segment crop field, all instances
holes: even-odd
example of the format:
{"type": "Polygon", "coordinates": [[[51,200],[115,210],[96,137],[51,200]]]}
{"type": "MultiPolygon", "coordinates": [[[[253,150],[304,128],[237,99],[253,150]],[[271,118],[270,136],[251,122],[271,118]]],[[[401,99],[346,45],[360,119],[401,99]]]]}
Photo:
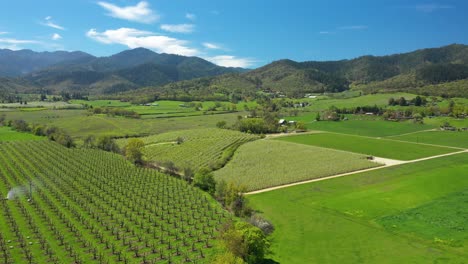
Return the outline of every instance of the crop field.
{"type": "Polygon", "coordinates": [[[0,142],[5,141],[16,141],[35,140],[43,140],[46,138],[32,135],[33,134],[19,132],[15,131],[8,127],[4,127],[0,126],[0,142]]]}
{"type": "Polygon", "coordinates": [[[340,178],[306,184],[249,196],[250,204],[272,222],[275,228],[272,239],[274,241],[271,258],[280,263],[463,263],[468,259],[468,232],[466,228],[466,191],[468,187],[468,178],[466,174],[468,167],[468,153],[387,168],[340,178]]]}
{"type": "Polygon", "coordinates": [[[435,125],[422,124],[415,124],[411,122],[398,122],[386,121],[376,117],[372,117],[376,120],[369,120],[368,117],[362,116],[363,120],[353,119],[355,120],[341,121],[315,121],[316,114],[309,114],[308,116],[296,117],[290,117],[288,120],[302,121],[306,123],[307,128],[310,130],[315,130],[340,133],[351,134],[365,136],[380,137],[391,136],[420,131],[432,129],[436,127],[435,125]]]}
{"type": "Polygon", "coordinates": [[[245,186],[250,191],[296,182],[318,178],[378,166],[378,164],[366,160],[364,155],[343,152],[317,147],[274,140],[261,140],[249,143],[243,145],[238,149],[233,158],[225,167],[215,172],[215,178],[218,180],[224,180],[227,182],[234,182],[245,186]]]}
{"type": "Polygon", "coordinates": [[[135,167],[118,155],[90,149],[67,149],[57,144],[45,141],[0,143],[0,192],[8,198],[0,200],[0,258],[2,263],[10,264],[18,263],[180,263],[189,261],[202,262],[212,254],[211,246],[215,243],[216,230],[226,219],[227,215],[223,209],[204,193],[175,178],[151,170],[135,167]]]}
{"type": "Polygon", "coordinates": [[[347,151],[391,159],[402,160],[410,160],[454,152],[458,151],[456,149],[445,147],[431,146],[408,142],[403,142],[377,138],[363,137],[351,135],[328,133],[313,133],[315,134],[281,137],[278,140],[316,146],[347,151]]]}
{"type": "Polygon", "coordinates": [[[27,113],[18,111],[5,113],[7,120],[23,119],[29,123],[35,123],[56,126],[62,128],[72,136],[76,138],[83,138],[89,135],[99,136],[106,135],[117,137],[133,136],[150,135],[172,131],[199,128],[215,128],[218,121],[225,121],[229,124],[233,124],[237,120],[237,116],[243,113],[235,113],[211,115],[205,115],[189,117],[168,118],[154,119],[136,119],[120,117],[111,117],[103,115],[88,115],[87,111],[83,110],[45,110],[47,111],[29,112],[27,113]]]}
{"type": "MultiPolygon", "coordinates": [[[[152,161],[160,163],[164,162],[171,161],[180,169],[186,168],[190,168],[195,171],[202,167],[207,167],[217,169],[223,166],[231,157],[236,149],[242,144],[260,138],[253,135],[230,130],[225,130],[213,128],[211,129],[204,129],[184,130],[172,132],[141,138],[146,145],[143,152],[146,159],[152,161]],[[176,142],[179,137],[182,142],[176,142]]],[[[122,139],[117,141],[121,147],[125,146],[127,139],[122,139]]]]}
{"type": "Polygon", "coordinates": [[[441,131],[426,131],[428,132],[423,132],[405,135],[400,136],[390,137],[390,139],[393,139],[407,141],[422,143],[442,145],[461,148],[468,148],[468,132],[463,132],[441,131]]]}

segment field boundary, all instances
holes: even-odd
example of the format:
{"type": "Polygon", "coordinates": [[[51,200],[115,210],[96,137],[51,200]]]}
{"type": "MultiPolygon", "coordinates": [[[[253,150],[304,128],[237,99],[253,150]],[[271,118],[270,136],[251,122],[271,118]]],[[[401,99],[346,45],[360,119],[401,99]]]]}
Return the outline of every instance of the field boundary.
{"type": "MultiPolygon", "coordinates": [[[[348,176],[360,173],[396,166],[424,161],[443,157],[455,155],[464,153],[468,153],[468,149],[463,149],[465,150],[455,152],[427,157],[408,161],[394,162],[396,163],[386,164],[382,166],[371,168],[345,173],[319,178],[287,184],[267,188],[255,191],[245,193],[245,195],[253,195],[276,190],[309,183],[321,181],[348,176]]],[[[376,157],[375,159],[378,161],[384,159],[376,157]]]]}

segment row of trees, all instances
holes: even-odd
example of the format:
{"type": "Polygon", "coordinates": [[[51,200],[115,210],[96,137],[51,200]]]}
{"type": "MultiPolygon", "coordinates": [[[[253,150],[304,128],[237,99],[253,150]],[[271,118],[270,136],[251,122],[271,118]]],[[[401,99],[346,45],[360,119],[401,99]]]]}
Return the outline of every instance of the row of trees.
{"type": "Polygon", "coordinates": [[[99,108],[101,107],[98,107],[90,109],[90,112],[94,114],[105,114],[109,116],[121,116],[126,117],[139,119],[141,117],[140,116],[137,112],[121,108],[111,107],[107,107],[99,108]]]}

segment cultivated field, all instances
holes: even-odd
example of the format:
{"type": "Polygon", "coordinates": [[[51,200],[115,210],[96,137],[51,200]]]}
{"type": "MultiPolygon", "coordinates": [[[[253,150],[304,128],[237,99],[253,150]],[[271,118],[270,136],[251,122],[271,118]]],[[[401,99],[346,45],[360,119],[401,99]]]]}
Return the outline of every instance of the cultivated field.
{"type": "Polygon", "coordinates": [[[9,199],[0,201],[0,258],[2,263],[156,263],[180,263],[189,261],[204,262],[206,257],[213,253],[210,248],[215,242],[216,230],[226,219],[225,211],[204,193],[180,180],[151,170],[135,167],[118,155],[95,150],[66,149],[57,144],[45,141],[27,142],[0,143],[0,193],[9,199]]]}
{"type": "MultiPolygon", "coordinates": [[[[213,129],[203,129],[183,130],[172,132],[141,138],[145,144],[143,152],[146,160],[153,162],[162,163],[170,161],[174,163],[179,169],[190,168],[195,171],[203,167],[217,169],[225,165],[227,161],[231,158],[237,148],[244,143],[260,138],[257,136],[236,131],[211,128],[213,129]]],[[[126,146],[127,139],[122,139],[117,142],[122,147],[126,146]]]]}
{"type": "Polygon", "coordinates": [[[408,142],[403,142],[378,138],[374,138],[340,134],[328,133],[314,133],[312,134],[282,137],[278,138],[279,140],[334,149],[342,150],[385,158],[400,160],[412,160],[432,156],[444,154],[457,151],[458,150],[446,147],[431,146],[408,142]]]}
{"type": "Polygon", "coordinates": [[[249,191],[261,189],[279,185],[312,179],[378,166],[378,164],[366,160],[364,155],[343,152],[322,148],[293,143],[274,140],[259,140],[241,146],[235,154],[233,158],[225,167],[215,173],[216,180],[224,180],[228,182],[235,182],[240,184],[246,186],[249,191]]]}
{"type": "Polygon", "coordinates": [[[275,225],[273,252],[271,258],[281,263],[463,263],[467,259],[468,235],[465,218],[468,207],[463,206],[468,180],[465,176],[468,169],[468,153],[378,170],[330,180],[301,185],[265,193],[249,196],[250,203],[275,225]]]}

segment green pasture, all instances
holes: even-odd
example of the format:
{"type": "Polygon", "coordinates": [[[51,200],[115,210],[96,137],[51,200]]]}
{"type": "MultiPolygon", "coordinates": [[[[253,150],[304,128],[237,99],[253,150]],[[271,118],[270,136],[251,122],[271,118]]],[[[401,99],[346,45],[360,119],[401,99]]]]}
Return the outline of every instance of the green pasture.
{"type": "Polygon", "coordinates": [[[420,143],[434,144],[438,145],[442,145],[461,148],[468,148],[468,131],[425,131],[427,132],[422,132],[404,135],[392,137],[389,138],[398,140],[409,141],[420,143]]]}
{"type": "Polygon", "coordinates": [[[356,116],[349,120],[345,121],[315,121],[316,113],[312,113],[307,115],[298,117],[291,117],[287,120],[303,121],[309,130],[316,130],[332,132],[349,134],[365,136],[380,137],[397,135],[436,128],[436,125],[432,124],[415,124],[412,122],[400,122],[386,121],[376,117],[356,116]]]}
{"type": "Polygon", "coordinates": [[[234,182],[245,186],[250,191],[296,182],[318,178],[378,166],[378,164],[369,161],[362,155],[337,151],[323,148],[292,143],[276,140],[260,140],[242,145],[236,152],[230,162],[223,168],[215,172],[215,176],[217,180],[224,180],[227,182],[234,182]]]}
{"type": "Polygon", "coordinates": [[[465,177],[468,169],[468,154],[460,154],[452,156],[373,171],[344,177],[301,185],[249,196],[250,204],[272,222],[275,228],[271,258],[280,263],[464,263],[468,257],[467,230],[461,228],[455,236],[452,227],[463,227],[466,223],[466,207],[462,203],[467,199],[454,193],[462,192],[468,188],[468,177],[465,177]],[[445,241],[457,240],[456,248],[446,243],[440,243],[432,234],[445,241]],[[454,214],[460,214],[454,221],[464,221],[464,223],[439,225],[451,221],[454,214]],[[400,223],[391,223],[384,219],[395,215],[400,223]],[[418,217],[407,221],[408,216],[419,211],[418,217]]]}
{"type": "Polygon", "coordinates": [[[229,124],[234,123],[240,113],[235,113],[186,117],[151,119],[136,119],[120,117],[112,117],[104,115],[91,115],[85,110],[45,110],[47,111],[25,112],[16,111],[12,112],[5,112],[7,120],[23,119],[29,123],[43,124],[45,125],[56,126],[63,129],[75,138],[83,138],[89,135],[99,136],[106,135],[116,137],[136,136],[157,134],[172,131],[199,128],[215,128],[218,121],[225,121],[229,124]]]}
{"type": "Polygon", "coordinates": [[[36,140],[42,140],[46,139],[44,137],[40,137],[27,133],[19,132],[15,131],[8,127],[1,127],[0,125],[0,142],[5,141],[17,141],[36,140]]]}
{"type": "Polygon", "coordinates": [[[328,148],[370,155],[379,157],[400,160],[410,160],[454,152],[458,151],[455,149],[446,147],[432,146],[425,145],[409,142],[403,142],[381,138],[375,138],[341,134],[329,133],[315,133],[302,135],[281,137],[278,140],[328,148]]]}
{"type": "Polygon", "coordinates": [[[372,106],[376,105],[380,107],[387,106],[388,104],[388,100],[393,97],[393,98],[397,99],[401,97],[405,97],[405,99],[410,100],[417,95],[406,93],[392,93],[390,94],[373,94],[343,99],[336,99],[324,98],[312,99],[311,105],[305,108],[306,110],[313,111],[319,111],[328,109],[333,106],[340,108],[352,108],[360,106],[372,106]]]}

